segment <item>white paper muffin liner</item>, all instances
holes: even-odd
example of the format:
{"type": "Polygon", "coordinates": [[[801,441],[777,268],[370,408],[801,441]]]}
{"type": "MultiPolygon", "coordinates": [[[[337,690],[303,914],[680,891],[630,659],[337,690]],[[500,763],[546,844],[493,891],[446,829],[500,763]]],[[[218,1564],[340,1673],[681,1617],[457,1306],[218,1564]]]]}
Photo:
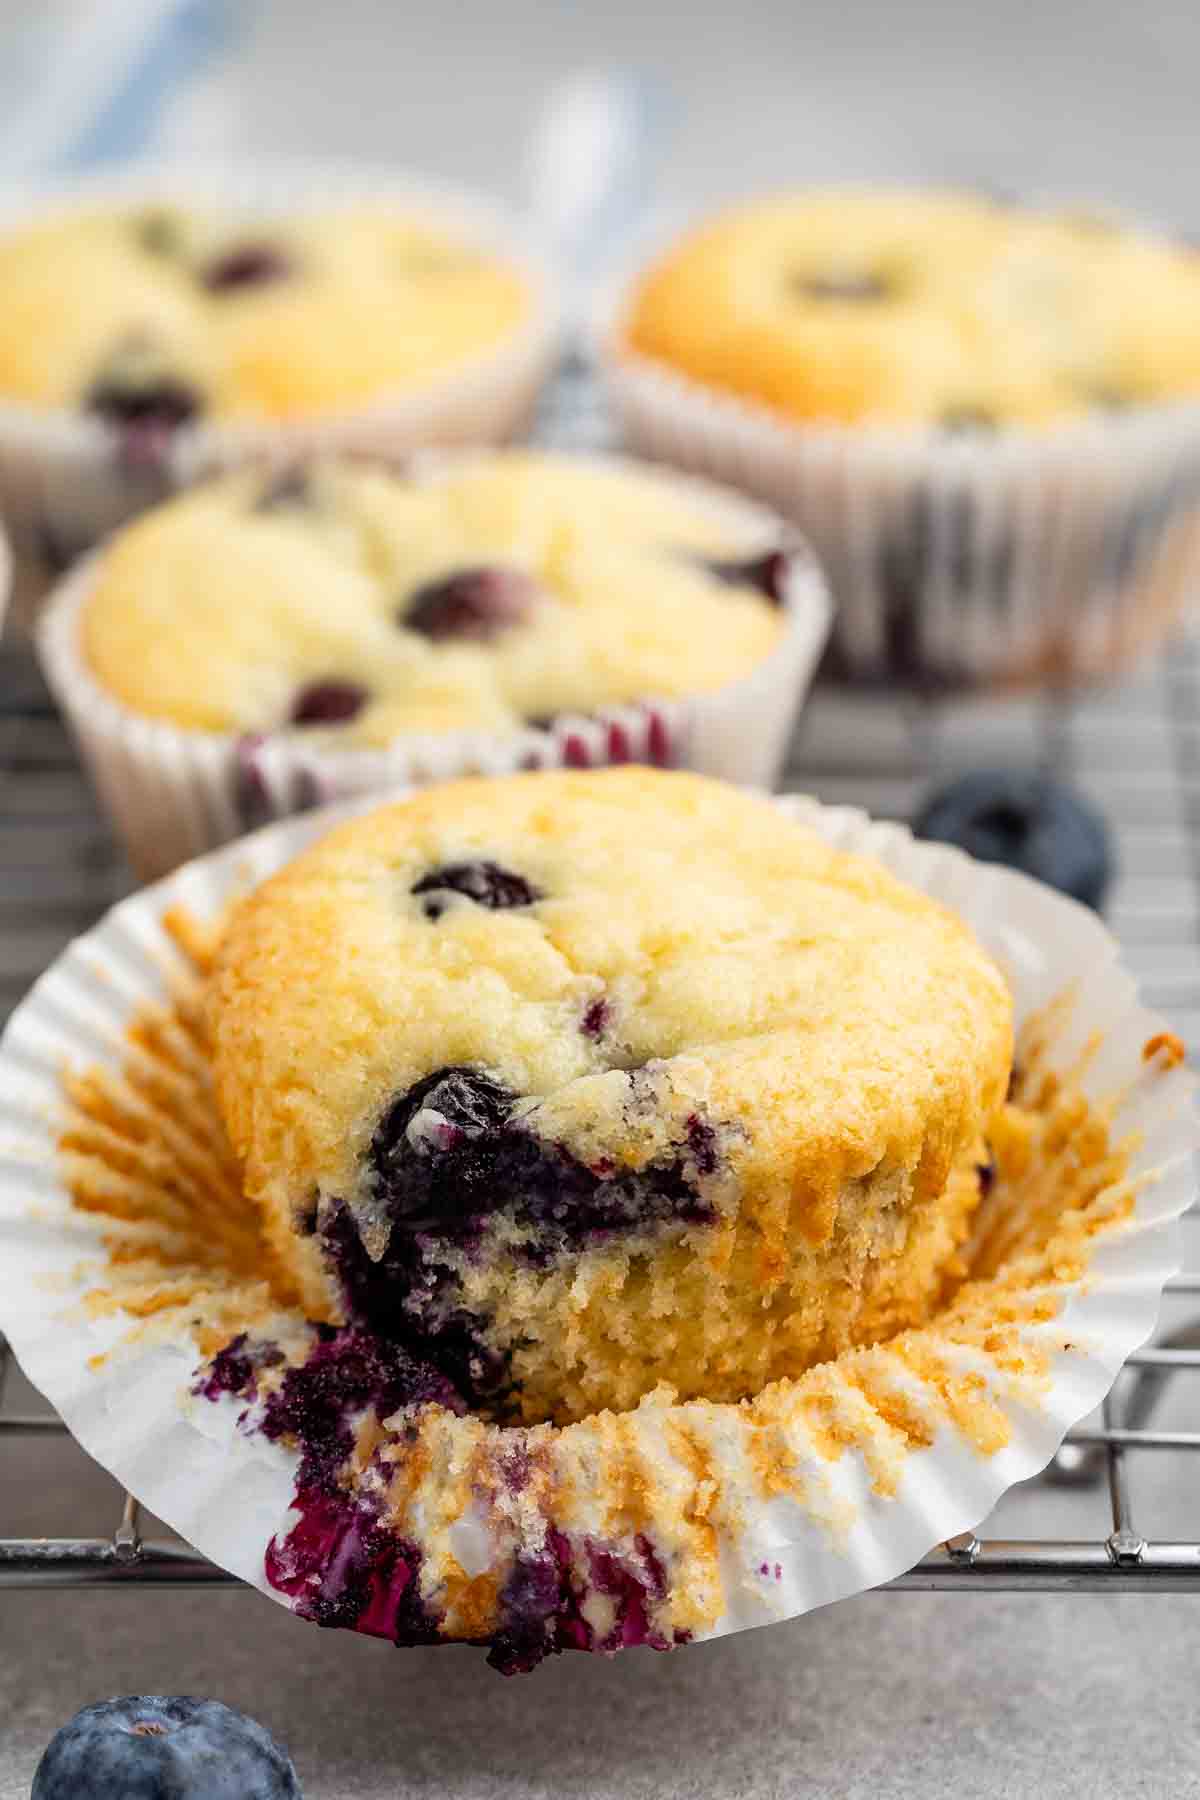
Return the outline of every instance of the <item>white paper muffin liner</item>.
{"type": "Polygon", "coordinates": [[[22,407],[0,400],[0,510],[12,538],[17,567],[15,619],[27,628],[52,580],[115,527],[195,479],[254,457],[284,460],[312,451],[348,450],[398,457],[424,445],[498,444],[524,431],[559,344],[558,298],[552,274],[526,235],[501,208],[476,195],[397,172],[351,163],[268,158],[245,164],[168,163],[92,175],[15,194],[0,192],[0,234],[53,211],[158,201],[218,205],[256,217],[313,211],[360,201],[379,201],[419,215],[504,258],[524,276],[531,297],[528,315],[508,336],[424,383],[346,410],[287,421],[202,422],[179,429],[162,463],[149,470],[124,463],[104,422],[79,413],[22,407]]]}
{"type": "Polygon", "coordinates": [[[829,674],[857,684],[903,684],[928,689],[1034,682],[1091,681],[1117,675],[1162,641],[1200,587],[1200,404],[1189,403],[1088,417],[1043,431],[1010,427],[992,434],[879,427],[805,426],[688,377],[631,349],[621,334],[630,287],[598,311],[594,341],[608,391],[629,446],[653,458],[739,486],[777,508],[808,536],[826,569],[837,608],[828,661],[829,674]]]}
{"type": "MultiPolygon", "coordinates": [[[[710,1637],[796,1614],[895,1577],[943,1539],[980,1524],[1006,1488],[1043,1468],[1069,1428],[1101,1400],[1128,1355],[1152,1330],[1164,1282],[1178,1267],[1178,1218],[1193,1197],[1194,1079],[1170,1054],[1145,1055],[1164,1023],[1140,1005],[1111,935],[1095,917],[1041,885],[843,809],[792,798],[778,804],[839,846],[873,853],[899,875],[959,910],[1008,972],[1025,1035],[1040,1029],[1042,1070],[1078,1071],[1081,1048],[1093,1044],[1079,1081],[1093,1103],[1110,1103],[1112,1140],[1136,1133],[1127,1178],[1064,1218],[1087,1222],[1082,1262],[1014,1258],[987,1293],[982,1327],[956,1299],[927,1327],[772,1388],[742,1407],[650,1397],[634,1412],[523,1434],[444,1416],[420,1438],[427,1468],[413,1507],[431,1570],[443,1559],[475,1576],[509,1568],[532,1531],[559,1528],[558,1553],[596,1574],[596,1550],[682,1606],[689,1636],[710,1637]],[[544,1493],[535,1515],[499,1505],[462,1445],[473,1429],[493,1458],[522,1443],[552,1478],[574,1482],[574,1511],[560,1520],[544,1493]],[[649,1479],[648,1517],[622,1534],[609,1487],[631,1458],[649,1479]],[[774,1480],[761,1481],[764,1446],[774,1480]]],[[[190,1397],[200,1354],[190,1332],[198,1301],[130,1334],[128,1317],[84,1300],[110,1274],[100,1240],[114,1221],[77,1209],[65,1184],[63,1071],[99,1068],[136,1117],[155,1125],[154,1096],[179,1085],[148,1035],[137,1050],[144,1079],[129,1087],[130,1024],[149,1004],[168,1002],[187,978],[177,936],[163,927],[168,908],[206,922],[327,828],[332,812],[276,825],[126,901],[60,958],[13,1017],[0,1049],[0,1320],[27,1375],[57,1408],[81,1444],[158,1515],[214,1561],[279,1600],[263,1573],[266,1545],[288,1529],[298,1455],[238,1426],[239,1404],[190,1397]]],[[[582,1603],[604,1648],[605,1600],[588,1589],[582,1603]]]]}
{"type": "MultiPolygon", "coordinates": [[[[259,738],[186,730],[133,713],[99,684],[84,662],[79,646],[81,613],[97,576],[99,557],[87,558],[54,590],[38,627],[37,645],[46,678],[79,744],[92,778],[139,874],[149,879],[266,822],[328,802],[471,774],[504,774],[526,768],[597,767],[622,761],[684,767],[749,785],[771,786],[779,775],[799,706],[807,691],[827,636],[831,608],[822,574],[810,554],[774,514],[706,482],[660,473],[659,479],[728,524],[749,553],[787,541],[792,552],[784,602],[788,622],[771,654],[747,675],[709,692],[600,708],[590,716],[561,715],[549,729],[408,735],[382,750],[309,748],[297,732],[259,738]]],[[[460,465],[467,453],[418,456],[412,472],[429,480],[460,465]]],[[[622,459],[588,456],[584,463],[621,467],[622,459]]]]}

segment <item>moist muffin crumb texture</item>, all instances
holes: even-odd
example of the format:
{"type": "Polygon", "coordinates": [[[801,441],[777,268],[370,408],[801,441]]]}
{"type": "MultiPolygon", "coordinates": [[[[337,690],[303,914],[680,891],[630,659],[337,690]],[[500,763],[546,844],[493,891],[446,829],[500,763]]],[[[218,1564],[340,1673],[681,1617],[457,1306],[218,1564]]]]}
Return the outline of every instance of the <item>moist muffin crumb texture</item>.
{"type": "Polygon", "coordinates": [[[237,907],[221,943],[209,1002],[218,1101],[275,1253],[315,1320],[363,1327],[431,1362],[469,1403],[498,1417],[566,1421],[605,1407],[628,1409],[662,1383],[684,1397],[737,1401],[820,1360],[923,1320],[959,1272],[958,1253],[979,1199],[984,1130],[1004,1095],[1011,1055],[1011,1001],[999,974],[960,921],[868,860],[838,853],[765,802],[701,778],[630,770],[456,783],[340,827],[237,907]]]}

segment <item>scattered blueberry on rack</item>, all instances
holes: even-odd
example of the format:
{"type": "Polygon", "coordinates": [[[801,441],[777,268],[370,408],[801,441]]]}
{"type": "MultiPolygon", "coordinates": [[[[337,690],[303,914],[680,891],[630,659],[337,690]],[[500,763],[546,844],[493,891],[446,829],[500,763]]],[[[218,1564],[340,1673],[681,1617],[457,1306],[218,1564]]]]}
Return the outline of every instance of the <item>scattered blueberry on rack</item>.
{"type": "Polygon", "coordinates": [[[981,861],[998,863],[1022,871],[1099,910],[1113,873],[1113,860],[1109,831],[1102,817],[1071,788],[1036,772],[979,770],[958,778],[935,792],[912,820],[916,836],[956,845],[981,861]]]}

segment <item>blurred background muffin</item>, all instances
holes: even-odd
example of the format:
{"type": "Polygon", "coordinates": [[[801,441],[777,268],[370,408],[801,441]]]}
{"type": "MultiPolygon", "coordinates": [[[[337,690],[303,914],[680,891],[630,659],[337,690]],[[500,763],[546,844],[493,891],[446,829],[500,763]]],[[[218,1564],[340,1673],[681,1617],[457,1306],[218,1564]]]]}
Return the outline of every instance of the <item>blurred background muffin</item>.
{"type": "Polygon", "coordinates": [[[607,340],[610,386],[631,441],[653,455],[743,483],[800,523],[826,558],[839,607],[829,669],[852,680],[932,687],[1112,676],[1165,634],[1183,607],[1200,564],[1200,258],[1188,247],[1085,213],[1042,213],[964,193],[851,188],[801,193],[725,212],[678,241],[632,283],[607,340]]]}
{"type": "Polygon", "coordinates": [[[400,455],[424,443],[496,442],[527,424],[554,342],[553,306],[545,274],[495,207],[365,170],[281,163],[257,166],[249,179],[233,171],[155,171],[123,182],[86,181],[0,208],[0,496],[22,563],[23,613],[46,582],[107,530],[201,473],[258,454],[329,444],[400,455]]]}
{"type": "Polygon", "coordinates": [[[141,869],[153,873],[266,819],[326,800],[483,769],[633,762],[688,765],[760,785],[773,781],[828,628],[826,591],[811,557],[773,515],[722,489],[618,459],[509,450],[432,458],[413,476],[361,459],[319,458],[287,468],[244,470],[196,487],[131,523],[51,598],[39,637],[48,678],[90,761],[93,774],[141,869]]]}

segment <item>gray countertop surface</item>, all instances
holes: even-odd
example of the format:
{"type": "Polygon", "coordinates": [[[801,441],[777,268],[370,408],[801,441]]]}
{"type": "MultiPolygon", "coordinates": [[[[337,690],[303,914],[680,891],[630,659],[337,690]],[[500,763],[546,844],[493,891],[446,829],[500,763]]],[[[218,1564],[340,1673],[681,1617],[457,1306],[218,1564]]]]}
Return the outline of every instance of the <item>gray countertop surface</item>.
{"type": "MultiPolygon", "coordinates": [[[[213,1693],[254,1713],[290,1743],[310,1800],[380,1800],[391,1795],[617,1797],[705,1795],[720,1800],[806,1794],[904,1800],[1200,1795],[1200,1603],[1186,1598],[872,1594],[804,1619],[665,1656],[563,1657],[528,1679],[501,1680],[470,1650],[404,1651],[303,1626],[254,1593],[144,1591],[0,1594],[0,1800],[24,1800],[39,1751],[78,1705],[113,1692],[162,1691],[213,1693]]],[[[371,153],[521,195],[520,156],[530,113],[557,74],[614,60],[639,65],[661,88],[674,129],[666,139],[654,197],[668,211],[779,180],[873,175],[979,181],[1021,190],[1060,188],[1200,225],[1196,148],[1200,11],[1172,1],[1065,0],[1038,10],[917,0],[899,12],[882,0],[844,0],[835,8],[762,0],[732,6],[473,0],[420,9],[382,0],[271,0],[219,112],[235,145],[371,153]]],[[[0,1516],[10,1531],[96,1529],[98,1506],[115,1516],[115,1495],[65,1444],[25,1442],[0,1467],[0,1516]]],[[[1163,1456],[1138,1492],[1181,1535],[1200,1535],[1200,1492],[1186,1462],[1163,1456]]],[[[1001,1525],[1014,1534],[1065,1528],[1067,1499],[1044,1491],[1010,1498],[1001,1525]]],[[[1104,1496],[1095,1495],[1095,1536],[1106,1534],[1104,1496]]]]}
{"type": "Polygon", "coordinates": [[[73,1705],[111,1692],[167,1689],[217,1695],[252,1712],[290,1744],[309,1800],[385,1800],[410,1793],[466,1800],[674,1800],[696,1795],[765,1800],[809,1794],[859,1800],[985,1800],[1002,1795],[1057,1800],[1182,1796],[1200,1793],[1195,1661],[1197,1616],[1189,1600],[870,1595],[789,1624],[662,1656],[564,1657],[527,1679],[502,1680],[467,1649],[394,1652],[374,1642],[304,1628],[256,1594],[4,1596],[0,1638],[4,1800],[23,1800],[41,1747],[73,1705]]]}

